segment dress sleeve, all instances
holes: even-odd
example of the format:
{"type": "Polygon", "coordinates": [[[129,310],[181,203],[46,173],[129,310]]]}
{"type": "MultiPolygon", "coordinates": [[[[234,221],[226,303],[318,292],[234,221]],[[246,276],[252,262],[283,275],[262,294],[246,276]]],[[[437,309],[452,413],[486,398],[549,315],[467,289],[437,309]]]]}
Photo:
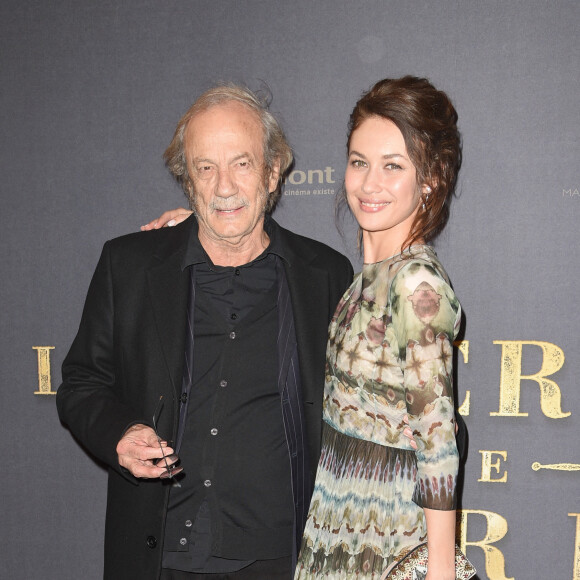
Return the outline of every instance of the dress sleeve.
{"type": "Polygon", "coordinates": [[[410,426],[418,448],[416,452],[418,475],[413,499],[420,507],[443,510],[451,510],[456,508],[456,483],[458,468],[458,455],[455,437],[452,366],[452,343],[458,331],[461,317],[460,305],[446,279],[430,263],[412,262],[400,270],[395,277],[391,286],[392,320],[399,347],[399,355],[403,371],[406,403],[410,426]]]}

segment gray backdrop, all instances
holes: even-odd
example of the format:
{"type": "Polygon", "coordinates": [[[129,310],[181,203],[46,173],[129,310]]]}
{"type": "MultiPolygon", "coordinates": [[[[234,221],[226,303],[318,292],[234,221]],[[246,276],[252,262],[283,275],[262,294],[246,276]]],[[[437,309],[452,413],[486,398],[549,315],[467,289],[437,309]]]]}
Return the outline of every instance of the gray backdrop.
{"type": "Polygon", "coordinates": [[[453,98],[460,115],[465,160],[451,221],[435,246],[451,277],[466,314],[463,351],[458,357],[458,403],[469,393],[469,409],[463,405],[471,440],[463,493],[463,545],[482,579],[580,579],[580,448],[578,444],[580,352],[577,303],[578,219],[580,215],[579,122],[580,3],[575,0],[458,1],[296,0],[292,2],[213,0],[114,1],[58,0],[4,0],[0,6],[0,69],[2,222],[1,347],[2,504],[0,532],[0,577],[13,580],[101,578],[106,475],[78,446],[57,419],[53,394],[60,381],[60,365],[77,329],[87,286],[104,241],[135,229],[162,211],[185,203],[160,158],[181,115],[200,92],[218,79],[242,81],[257,89],[264,80],[274,93],[273,110],[279,113],[296,152],[296,166],[275,216],[281,224],[343,250],[359,266],[352,224],[346,223],[344,239],[336,231],[332,207],[344,167],[346,119],[359,94],[380,78],[408,74],[427,76],[453,98]]]}

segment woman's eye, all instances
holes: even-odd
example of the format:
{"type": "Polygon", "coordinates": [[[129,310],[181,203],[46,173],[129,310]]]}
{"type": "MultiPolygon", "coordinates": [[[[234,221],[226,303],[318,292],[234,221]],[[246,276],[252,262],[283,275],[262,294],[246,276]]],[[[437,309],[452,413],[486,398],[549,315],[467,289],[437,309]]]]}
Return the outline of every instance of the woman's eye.
{"type": "Polygon", "coordinates": [[[402,169],[403,168],[399,165],[395,163],[390,163],[386,165],[386,167],[387,169],[394,170],[402,169]]]}
{"type": "Polygon", "coordinates": [[[356,168],[360,168],[365,166],[365,162],[359,159],[355,159],[351,161],[351,165],[356,168]]]}

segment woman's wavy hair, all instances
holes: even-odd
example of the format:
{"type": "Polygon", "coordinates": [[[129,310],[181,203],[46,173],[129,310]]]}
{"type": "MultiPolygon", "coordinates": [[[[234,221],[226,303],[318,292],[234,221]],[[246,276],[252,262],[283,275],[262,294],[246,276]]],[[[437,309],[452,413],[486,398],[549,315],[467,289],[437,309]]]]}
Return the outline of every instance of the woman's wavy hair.
{"type": "MultiPolygon", "coordinates": [[[[436,236],[443,228],[448,220],[450,199],[454,192],[462,160],[461,139],[457,126],[458,116],[448,96],[434,87],[427,79],[409,76],[396,79],[385,79],[378,82],[358,100],[350,116],[348,127],[347,148],[348,153],[353,132],[369,117],[379,117],[392,121],[402,133],[408,153],[417,173],[418,186],[425,184],[432,188],[428,195],[422,196],[422,204],[411,227],[409,235],[402,248],[406,248],[420,239],[429,240],[436,236]]],[[[346,193],[343,187],[339,202],[342,206],[346,200],[346,193]]]]}
{"type": "Polygon", "coordinates": [[[192,180],[187,167],[187,161],[185,153],[184,136],[189,121],[196,115],[214,106],[233,101],[241,103],[257,114],[263,129],[263,152],[267,179],[276,161],[280,162],[280,171],[278,184],[275,190],[271,192],[266,203],[265,210],[269,213],[273,210],[280,197],[282,181],[293,160],[292,150],[279,123],[274,116],[268,109],[270,100],[269,93],[263,97],[243,86],[232,83],[225,83],[217,85],[203,93],[183,116],[177,126],[172,141],[164,153],[163,157],[170,172],[181,186],[189,200],[192,208],[194,207],[193,200],[195,193],[192,180]]]}

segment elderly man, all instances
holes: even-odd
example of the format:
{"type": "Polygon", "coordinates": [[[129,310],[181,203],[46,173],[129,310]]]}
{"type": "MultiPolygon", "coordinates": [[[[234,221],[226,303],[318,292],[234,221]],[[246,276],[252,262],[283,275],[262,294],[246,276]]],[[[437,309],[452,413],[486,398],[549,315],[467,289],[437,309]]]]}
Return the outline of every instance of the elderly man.
{"type": "Polygon", "coordinates": [[[105,579],[130,580],[208,578],[292,578],[294,558],[308,508],[319,452],[327,327],[338,300],[352,279],[351,263],[331,248],[283,229],[269,215],[279,195],[281,179],[293,158],[280,126],[255,95],[241,86],[218,86],[204,93],[181,119],[164,159],[186,193],[195,215],[173,228],[129,235],[106,243],[89,289],[79,331],[63,364],[63,380],[56,401],[61,419],[84,446],[109,467],[109,478],[105,545],[105,579]]]}

